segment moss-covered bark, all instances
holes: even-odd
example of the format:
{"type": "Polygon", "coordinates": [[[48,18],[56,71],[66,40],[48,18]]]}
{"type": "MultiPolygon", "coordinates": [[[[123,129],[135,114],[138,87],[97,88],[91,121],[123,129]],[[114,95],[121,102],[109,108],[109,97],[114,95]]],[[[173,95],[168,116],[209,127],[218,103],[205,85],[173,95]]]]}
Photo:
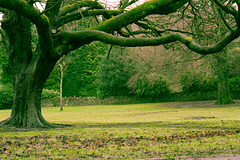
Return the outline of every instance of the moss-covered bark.
{"type": "Polygon", "coordinates": [[[54,127],[55,125],[49,123],[42,117],[41,110],[41,95],[44,84],[49,75],[53,69],[57,59],[52,59],[51,56],[47,57],[47,58],[43,56],[42,51],[40,46],[37,47],[36,51],[32,51],[31,38],[31,22],[27,19],[19,15],[12,11],[9,11],[9,15],[5,21],[3,21],[2,26],[5,31],[8,38],[6,45],[6,50],[10,64],[13,76],[13,82],[14,94],[13,101],[12,112],[10,117],[4,121],[0,122],[0,124],[5,125],[30,128],[37,127],[54,127]]]}
{"type": "Polygon", "coordinates": [[[51,124],[46,121],[42,116],[41,111],[41,95],[44,84],[47,78],[51,72],[54,66],[54,63],[47,63],[40,58],[35,56],[28,65],[24,66],[19,65],[19,63],[14,62],[13,70],[17,70],[18,67],[19,72],[14,74],[14,95],[12,111],[11,116],[6,120],[0,123],[6,125],[20,127],[34,128],[45,127],[55,127],[56,125],[51,124]]]}
{"type": "Polygon", "coordinates": [[[226,49],[225,49],[222,51],[215,55],[215,62],[216,62],[215,66],[215,70],[217,74],[218,82],[218,99],[216,103],[217,104],[233,104],[234,102],[231,97],[230,94],[228,80],[229,70],[227,54],[226,49]]]}

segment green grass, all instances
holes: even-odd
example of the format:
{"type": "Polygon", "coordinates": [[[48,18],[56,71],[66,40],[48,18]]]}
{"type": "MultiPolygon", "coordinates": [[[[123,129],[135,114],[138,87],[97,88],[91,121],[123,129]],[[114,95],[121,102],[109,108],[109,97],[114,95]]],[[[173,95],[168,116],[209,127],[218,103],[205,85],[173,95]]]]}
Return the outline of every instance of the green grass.
{"type": "MultiPolygon", "coordinates": [[[[163,158],[170,159],[173,157],[187,156],[194,157],[203,157],[207,155],[230,154],[240,154],[240,106],[239,102],[233,105],[214,105],[214,101],[206,101],[204,102],[161,103],[147,104],[119,105],[89,106],[79,107],[64,107],[64,110],[60,112],[58,107],[41,108],[43,115],[49,122],[69,124],[74,126],[64,128],[41,130],[30,130],[10,128],[4,127],[0,128],[0,147],[5,146],[0,149],[0,159],[8,157],[14,159],[57,158],[65,157],[70,159],[76,157],[85,159],[98,158],[123,159],[152,158],[163,158]]],[[[10,114],[10,110],[0,110],[0,120],[6,119],[10,114]]]]}

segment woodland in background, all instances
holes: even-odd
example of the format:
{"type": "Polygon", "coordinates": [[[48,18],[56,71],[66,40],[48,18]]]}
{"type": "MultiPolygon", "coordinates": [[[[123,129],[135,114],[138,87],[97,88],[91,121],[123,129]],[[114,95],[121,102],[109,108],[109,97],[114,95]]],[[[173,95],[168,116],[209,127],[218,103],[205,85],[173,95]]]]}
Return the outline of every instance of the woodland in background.
{"type": "MultiPolygon", "coordinates": [[[[86,46],[69,54],[65,59],[63,82],[63,97],[65,97],[63,105],[83,105],[106,104],[146,103],[151,102],[182,101],[205,100],[217,100],[217,77],[214,66],[212,63],[213,55],[202,57],[187,50],[180,50],[173,47],[169,50],[162,47],[128,48],[108,45],[100,42],[96,42],[86,46]]],[[[229,76],[228,81],[232,98],[239,99],[240,87],[240,67],[237,65],[240,61],[238,41],[228,47],[228,56],[229,76]]],[[[42,96],[43,101],[45,105],[59,106],[60,68],[58,64],[53,71],[45,84],[42,96]]],[[[1,108],[11,108],[13,92],[11,85],[12,84],[10,70],[6,57],[1,53],[1,65],[3,71],[1,75],[2,92],[1,108]]]]}
{"type": "MultiPolygon", "coordinates": [[[[59,60],[46,82],[43,89],[42,99],[54,99],[54,105],[59,104],[60,85],[61,75],[61,70],[60,65],[61,63],[63,76],[62,93],[62,97],[97,97],[101,99],[108,97],[114,97],[124,96],[128,104],[127,96],[132,98],[128,101],[141,102],[178,101],[205,100],[216,100],[218,87],[217,72],[218,69],[222,70],[221,66],[217,63],[216,58],[220,53],[204,56],[197,54],[185,48],[179,43],[166,46],[150,47],[140,47],[130,48],[113,45],[109,45],[101,42],[94,42],[73,51],[59,60]]],[[[240,68],[238,65],[240,61],[239,51],[240,51],[238,39],[229,45],[226,50],[227,54],[223,57],[228,61],[222,65],[226,65],[229,72],[228,82],[231,95],[234,99],[240,98],[239,94],[240,90],[240,68]]],[[[3,45],[1,45],[0,62],[0,66],[2,71],[0,82],[2,85],[1,91],[2,95],[1,99],[0,108],[11,108],[13,92],[12,87],[12,76],[9,63],[3,45]]],[[[78,22],[73,22],[66,27],[72,30],[82,29],[96,25],[95,19],[89,18],[85,18],[78,22]]],[[[33,36],[33,45],[36,46],[37,36],[35,33],[33,36]]],[[[155,23],[159,23],[157,16],[151,16],[155,23]]],[[[36,33],[36,28],[32,27],[33,32],[36,33]]],[[[111,103],[112,99],[110,101],[104,103],[111,103]]],[[[116,102],[119,103],[119,97],[116,102]]],[[[170,15],[168,18],[173,19],[170,15]]]]}

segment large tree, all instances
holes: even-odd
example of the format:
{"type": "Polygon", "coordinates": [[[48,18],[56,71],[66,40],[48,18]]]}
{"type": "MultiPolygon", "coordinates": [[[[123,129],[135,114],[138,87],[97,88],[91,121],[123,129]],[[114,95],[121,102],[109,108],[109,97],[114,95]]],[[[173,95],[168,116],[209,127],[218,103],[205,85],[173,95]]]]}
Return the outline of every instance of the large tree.
{"type": "MultiPolygon", "coordinates": [[[[179,8],[185,8],[181,10],[180,18],[184,16],[184,11],[190,7],[194,10],[189,0],[151,0],[131,9],[126,9],[138,0],[121,0],[117,10],[106,9],[100,2],[87,0],[81,1],[77,1],[49,0],[45,0],[45,9],[41,11],[35,7],[36,0],[0,0],[0,10],[4,15],[1,24],[1,35],[5,45],[6,51],[13,75],[14,99],[11,116],[7,119],[1,122],[2,125],[8,125],[22,127],[56,127],[57,125],[47,122],[43,117],[41,113],[41,94],[45,81],[53,69],[57,61],[63,56],[74,50],[94,41],[100,41],[111,44],[116,45],[133,47],[134,46],[156,46],[178,41],[197,53],[205,55],[220,51],[228,44],[240,35],[239,26],[240,28],[239,13],[236,9],[232,8],[232,4],[225,3],[219,0],[206,0],[205,2],[210,4],[215,3],[222,11],[231,16],[235,23],[233,25],[225,22],[229,30],[220,41],[204,46],[197,44],[188,32],[172,30],[159,30],[151,29],[151,25],[143,21],[146,17],[154,14],[163,15],[179,12],[179,8]],[[84,30],[74,31],[68,31],[65,25],[71,22],[79,20],[84,17],[89,16],[95,16],[98,22],[100,14],[106,20],[93,27],[84,30]],[[33,46],[33,37],[31,31],[32,24],[37,28],[38,40],[37,46],[33,46]],[[129,28],[130,24],[140,25],[142,30],[132,32],[129,28]],[[135,38],[134,33],[138,34],[141,32],[150,34],[144,38],[135,38]],[[160,33],[156,37],[156,32],[160,33]]],[[[240,0],[234,0],[239,6],[240,0]]]]}

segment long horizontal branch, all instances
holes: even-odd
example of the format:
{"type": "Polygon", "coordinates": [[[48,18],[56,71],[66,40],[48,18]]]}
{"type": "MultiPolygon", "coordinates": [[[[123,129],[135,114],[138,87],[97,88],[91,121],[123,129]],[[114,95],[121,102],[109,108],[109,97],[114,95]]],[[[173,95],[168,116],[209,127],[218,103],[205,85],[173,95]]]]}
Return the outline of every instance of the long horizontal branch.
{"type": "Polygon", "coordinates": [[[210,46],[201,46],[194,42],[192,38],[181,34],[176,33],[163,36],[155,38],[129,38],[117,37],[107,33],[99,31],[90,31],[70,32],[66,32],[62,31],[59,36],[64,40],[63,44],[67,46],[71,46],[70,48],[68,47],[65,51],[66,53],[79,47],[85,44],[90,43],[93,41],[99,41],[110,44],[115,45],[128,47],[147,46],[156,46],[166,44],[173,42],[180,42],[185,45],[191,50],[203,55],[211,54],[217,52],[221,51],[224,47],[239,36],[239,32],[233,32],[220,41],[214,45],[210,46]]]}

